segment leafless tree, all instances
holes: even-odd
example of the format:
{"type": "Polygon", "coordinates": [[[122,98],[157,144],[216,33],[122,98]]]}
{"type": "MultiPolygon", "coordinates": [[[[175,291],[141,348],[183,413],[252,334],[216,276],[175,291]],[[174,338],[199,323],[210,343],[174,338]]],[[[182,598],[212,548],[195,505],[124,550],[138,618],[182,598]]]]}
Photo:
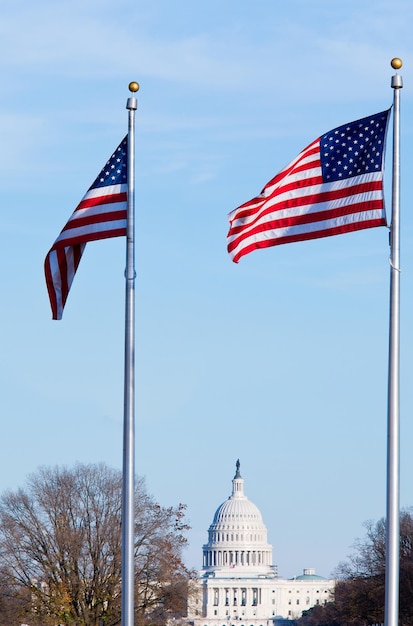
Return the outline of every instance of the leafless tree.
{"type": "MultiPolygon", "coordinates": [[[[4,493],[0,499],[0,606],[3,598],[17,625],[23,621],[31,626],[37,626],[36,619],[44,626],[63,624],[74,626],[116,626],[120,623],[121,563],[121,473],[104,465],[79,465],[72,468],[43,468],[28,478],[25,488],[4,493]]],[[[138,479],[135,497],[136,522],[135,527],[135,561],[136,565],[135,598],[136,624],[154,623],[163,626],[168,616],[177,616],[184,611],[186,586],[190,574],[184,566],[182,554],[186,541],[185,507],[181,504],[175,507],[161,507],[147,492],[143,481],[138,479]]],[[[15,622],[8,620],[8,626],[15,622]]]]}
{"type": "MultiPolygon", "coordinates": [[[[386,521],[382,519],[376,522],[367,521],[365,538],[356,541],[353,554],[346,561],[339,564],[335,573],[338,582],[335,589],[334,601],[323,607],[316,607],[307,611],[299,621],[299,626],[365,626],[371,624],[381,624],[384,620],[386,550],[386,521]]],[[[413,518],[411,510],[404,510],[400,516],[400,587],[399,622],[401,626],[413,626],[413,518]]]]}

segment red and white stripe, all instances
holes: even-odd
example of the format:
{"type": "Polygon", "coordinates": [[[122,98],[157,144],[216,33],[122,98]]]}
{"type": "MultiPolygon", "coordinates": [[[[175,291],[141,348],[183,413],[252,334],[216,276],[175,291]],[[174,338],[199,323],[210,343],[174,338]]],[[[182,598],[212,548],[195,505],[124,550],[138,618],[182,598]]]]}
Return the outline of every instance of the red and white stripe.
{"type": "Polygon", "coordinates": [[[229,214],[230,227],[228,235],[228,250],[234,262],[238,262],[241,257],[256,249],[292,242],[324,237],[373,227],[386,225],[383,196],[383,171],[368,173],[328,183],[323,181],[320,157],[320,138],[308,146],[285,168],[266,185],[260,195],[237,208],[229,214]]]}
{"type": "Polygon", "coordinates": [[[56,240],[46,257],[45,264],[46,282],[54,320],[62,319],[63,310],[72,282],[87,242],[114,237],[126,235],[127,219],[127,184],[119,184],[90,189],[85,195],[56,240]]]}

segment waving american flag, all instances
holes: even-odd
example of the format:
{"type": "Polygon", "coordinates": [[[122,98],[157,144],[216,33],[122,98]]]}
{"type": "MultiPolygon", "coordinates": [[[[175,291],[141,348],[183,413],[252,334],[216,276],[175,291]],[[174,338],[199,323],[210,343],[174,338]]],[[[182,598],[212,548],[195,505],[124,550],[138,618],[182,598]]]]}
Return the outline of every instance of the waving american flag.
{"type": "Polygon", "coordinates": [[[286,167],[267,184],[259,195],[236,209],[229,214],[230,227],[228,235],[228,250],[234,263],[253,250],[286,243],[323,237],[379,226],[386,226],[383,193],[383,175],[385,142],[389,110],[336,128],[312,142],[286,167]]]}
{"type": "Polygon", "coordinates": [[[127,137],[125,137],[105,165],[75,210],[48,253],[45,260],[45,270],[46,282],[52,310],[53,319],[58,320],[62,318],[63,311],[71,285],[87,242],[108,238],[126,235],[127,211],[127,193],[128,189],[127,172],[127,137]]]}

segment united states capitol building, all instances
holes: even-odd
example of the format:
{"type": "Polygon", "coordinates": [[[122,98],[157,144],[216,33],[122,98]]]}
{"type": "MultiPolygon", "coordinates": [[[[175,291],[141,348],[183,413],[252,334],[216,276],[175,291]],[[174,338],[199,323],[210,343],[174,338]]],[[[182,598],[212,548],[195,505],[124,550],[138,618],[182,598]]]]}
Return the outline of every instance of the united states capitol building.
{"type": "Polygon", "coordinates": [[[330,598],[336,581],[317,575],[313,569],[304,569],[303,574],[292,579],[279,579],[272,557],[272,546],[267,541],[267,530],[259,510],[244,494],[244,481],[240,473],[240,464],[237,460],[235,476],[232,481],[232,494],[216,511],[208,532],[208,542],[203,547],[203,567],[188,605],[188,619],[193,626],[272,626],[281,620],[294,620],[301,616],[302,612],[318,604],[325,604],[330,598]]]}

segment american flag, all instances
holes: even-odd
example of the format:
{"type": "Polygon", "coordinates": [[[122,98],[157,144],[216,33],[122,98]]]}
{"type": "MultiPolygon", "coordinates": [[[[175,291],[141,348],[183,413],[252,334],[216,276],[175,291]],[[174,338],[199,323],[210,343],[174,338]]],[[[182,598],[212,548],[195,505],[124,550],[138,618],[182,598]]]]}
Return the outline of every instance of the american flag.
{"type": "Polygon", "coordinates": [[[105,165],[73,213],[45,258],[45,270],[46,282],[52,310],[53,319],[58,320],[62,318],[63,311],[71,285],[87,242],[108,238],[126,235],[127,215],[127,192],[128,188],[127,173],[127,137],[125,137],[105,165]]]}
{"type": "Polygon", "coordinates": [[[383,178],[385,143],[389,110],[334,128],[311,143],[286,167],[269,182],[258,196],[240,206],[229,214],[228,250],[234,262],[238,262],[241,257],[256,249],[292,242],[329,236],[373,227],[386,225],[383,194],[383,178]]]}

